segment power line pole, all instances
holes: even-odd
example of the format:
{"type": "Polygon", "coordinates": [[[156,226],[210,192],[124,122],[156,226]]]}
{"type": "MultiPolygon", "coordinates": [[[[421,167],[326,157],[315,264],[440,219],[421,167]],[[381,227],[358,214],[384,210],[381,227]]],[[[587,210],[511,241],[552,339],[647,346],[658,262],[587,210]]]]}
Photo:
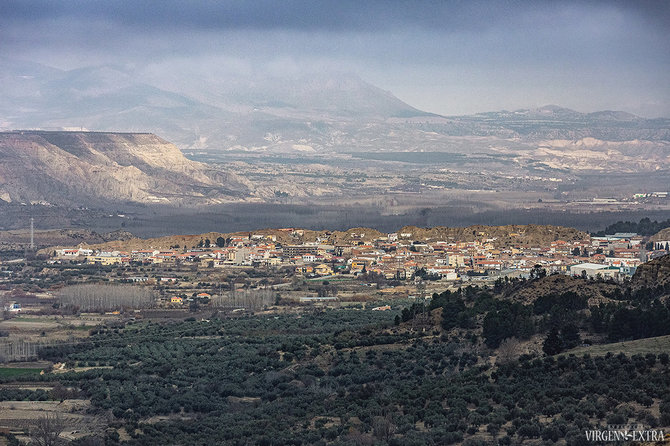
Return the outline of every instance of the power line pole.
{"type": "Polygon", "coordinates": [[[34,251],[34,219],[32,216],[30,219],[30,250],[33,251],[34,251]]]}

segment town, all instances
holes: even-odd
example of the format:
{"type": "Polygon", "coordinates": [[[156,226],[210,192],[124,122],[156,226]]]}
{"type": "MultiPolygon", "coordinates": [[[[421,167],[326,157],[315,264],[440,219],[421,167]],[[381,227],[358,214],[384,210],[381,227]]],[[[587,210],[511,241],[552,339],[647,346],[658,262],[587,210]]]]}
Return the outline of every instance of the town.
{"type": "MultiPolygon", "coordinates": [[[[339,378],[354,383],[353,370],[340,378],[342,367],[364,361],[392,369],[393,388],[405,385],[414,392],[430,380],[525,369],[535,363],[561,367],[560,353],[591,353],[623,368],[621,356],[605,352],[635,349],[646,354],[631,357],[648,365],[653,357],[660,365],[644,369],[653,379],[667,364],[670,312],[656,299],[646,306],[630,304],[667,293],[670,232],[666,227],[650,237],[650,229],[638,224],[644,235],[626,231],[593,235],[568,227],[541,225],[449,227],[422,228],[410,225],[388,234],[369,228],[329,231],[289,228],[140,239],[124,234],[108,242],[49,247],[45,231],[25,249],[2,250],[0,297],[4,316],[0,323],[0,361],[7,401],[0,401],[0,427],[8,438],[26,442],[38,435],[35,427],[54,419],[61,438],[82,445],[89,438],[110,437],[109,444],[130,441],[134,414],[183,417],[198,410],[189,401],[191,388],[220,389],[239,378],[266,387],[270,390],[225,390],[221,407],[272,412],[272,402],[265,394],[275,388],[274,377],[295,370],[313,370],[314,378],[305,379],[312,386],[340,386],[339,378]],[[131,388],[115,379],[135,380],[137,373],[174,380],[177,391],[164,393],[172,401],[141,408],[148,397],[121,398],[114,393],[131,388]],[[416,366],[428,361],[444,372],[429,374],[416,366]],[[91,391],[92,385],[104,386],[105,392],[91,391]],[[209,363],[212,371],[204,373],[202,367],[209,363]]],[[[510,436],[541,436],[508,423],[471,426],[442,444],[458,443],[468,435],[491,439],[503,430],[510,436]]],[[[636,412],[635,419],[667,424],[667,411],[660,397],[655,394],[642,400],[649,411],[636,412]],[[651,409],[661,415],[650,418],[651,409]]],[[[154,387],[137,386],[135,391],[151,397],[154,387]]],[[[143,417],[141,435],[155,435],[143,417]]],[[[296,392],[294,398],[305,398],[312,390],[296,392]]],[[[617,379],[615,375],[606,374],[593,380],[617,379]]],[[[307,423],[306,431],[313,435],[317,427],[307,423]]],[[[307,389],[302,381],[292,380],[298,388],[307,389]]],[[[614,420],[605,410],[599,417],[614,420]]],[[[448,390],[456,395],[459,383],[448,390]]],[[[81,233],[66,233],[75,240],[81,233]]]]}
{"type": "Polygon", "coordinates": [[[1,267],[0,286],[5,290],[4,305],[8,312],[30,311],[31,306],[40,307],[76,284],[128,284],[156,291],[154,306],[172,308],[224,307],[234,311],[257,311],[281,301],[289,302],[334,304],[339,301],[360,302],[399,298],[413,299],[426,293],[469,284],[491,284],[502,278],[527,278],[539,274],[562,274],[623,282],[630,278],[641,263],[667,254],[670,241],[631,233],[618,233],[597,237],[569,228],[530,225],[509,227],[430,228],[406,227],[395,233],[384,233],[368,228],[351,229],[345,232],[288,228],[229,234],[210,233],[199,236],[164,237],[160,239],[119,241],[104,244],[42,249],[33,261],[5,260],[1,267]]]}

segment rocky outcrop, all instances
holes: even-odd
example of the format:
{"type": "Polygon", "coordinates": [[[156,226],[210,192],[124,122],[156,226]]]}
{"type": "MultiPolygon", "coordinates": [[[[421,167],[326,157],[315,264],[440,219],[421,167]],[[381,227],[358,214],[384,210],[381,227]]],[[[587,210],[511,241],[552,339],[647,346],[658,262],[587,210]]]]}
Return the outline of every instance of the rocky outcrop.
{"type": "Polygon", "coordinates": [[[498,247],[511,246],[545,246],[551,242],[559,240],[567,241],[586,240],[590,238],[588,234],[573,228],[547,225],[517,225],[495,226],[476,225],[467,227],[446,227],[420,228],[413,226],[406,226],[398,231],[399,237],[403,239],[403,234],[410,234],[407,238],[430,241],[440,240],[447,241],[469,241],[480,240],[488,238],[493,239],[493,244],[498,247]]]}
{"type": "Polygon", "coordinates": [[[664,287],[670,284],[670,255],[665,255],[665,256],[658,258],[643,264],[638,267],[631,281],[631,287],[635,290],[647,288],[648,289],[656,289],[660,287],[664,287]]]}
{"type": "Polygon", "coordinates": [[[249,194],[249,184],[232,173],[186,159],[176,146],[152,134],[130,133],[72,132],[16,131],[0,133],[0,198],[4,201],[94,206],[128,202],[180,205],[188,206],[221,203],[236,200],[249,194]]]}
{"type": "Polygon", "coordinates": [[[562,274],[554,274],[539,279],[526,282],[507,294],[505,298],[528,305],[534,303],[538,298],[549,295],[558,296],[565,293],[573,293],[588,299],[588,305],[598,305],[601,303],[614,302],[610,297],[616,290],[621,288],[619,284],[594,281],[562,274]]]}
{"type": "Polygon", "coordinates": [[[670,228],[665,228],[660,231],[651,237],[650,241],[659,242],[666,241],[670,240],[670,228]]]}

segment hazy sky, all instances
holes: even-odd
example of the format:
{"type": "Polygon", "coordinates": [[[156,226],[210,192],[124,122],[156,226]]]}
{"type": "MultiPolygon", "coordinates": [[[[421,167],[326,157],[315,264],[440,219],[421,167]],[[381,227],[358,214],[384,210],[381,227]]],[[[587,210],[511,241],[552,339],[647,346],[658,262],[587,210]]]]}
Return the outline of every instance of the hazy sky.
{"type": "Polygon", "coordinates": [[[649,117],[670,116],[670,1],[481,1],[269,0],[260,1],[120,0],[54,1],[2,0],[0,4],[0,55],[34,61],[65,69],[110,63],[153,76],[200,72],[208,76],[250,76],[268,73],[291,76],[322,71],[352,72],[420,109],[443,114],[456,114],[556,104],[587,112],[604,109],[624,110],[649,117]]]}

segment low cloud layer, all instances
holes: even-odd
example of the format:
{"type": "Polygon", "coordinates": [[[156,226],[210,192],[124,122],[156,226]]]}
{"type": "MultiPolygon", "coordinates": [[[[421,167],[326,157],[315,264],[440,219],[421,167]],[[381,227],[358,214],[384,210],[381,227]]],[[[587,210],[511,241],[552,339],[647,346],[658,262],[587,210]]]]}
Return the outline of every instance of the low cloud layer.
{"type": "Polygon", "coordinates": [[[670,116],[670,88],[666,74],[670,65],[670,9],[664,1],[587,2],[343,1],[202,1],[85,1],[55,2],[45,1],[5,1],[0,4],[0,55],[8,58],[29,60],[64,69],[101,64],[120,65],[168,84],[177,73],[227,77],[274,75],[292,76],[323,71],[350,71],[389,91],[417,108],[444,114],[457,114],[555,103],[580,110],[620,109],[647,116],[670,116]]]}

